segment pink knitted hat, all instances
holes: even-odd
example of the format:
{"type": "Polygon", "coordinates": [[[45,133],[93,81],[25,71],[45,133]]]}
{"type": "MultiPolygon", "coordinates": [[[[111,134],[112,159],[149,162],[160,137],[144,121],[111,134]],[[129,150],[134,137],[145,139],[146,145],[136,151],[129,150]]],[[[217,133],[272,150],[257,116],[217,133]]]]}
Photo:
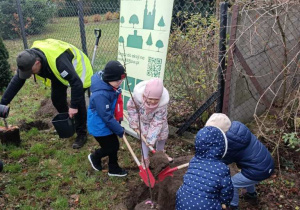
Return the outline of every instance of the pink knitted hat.
{"type": "Polygon", "coordinates": [[[143,94],[146,98],[159,99],[161,98],[163,91],[163,81],[161,79],[157,78],[153,79],[151,79],[146,85],[144,92],[144,94],[143,94]]]}

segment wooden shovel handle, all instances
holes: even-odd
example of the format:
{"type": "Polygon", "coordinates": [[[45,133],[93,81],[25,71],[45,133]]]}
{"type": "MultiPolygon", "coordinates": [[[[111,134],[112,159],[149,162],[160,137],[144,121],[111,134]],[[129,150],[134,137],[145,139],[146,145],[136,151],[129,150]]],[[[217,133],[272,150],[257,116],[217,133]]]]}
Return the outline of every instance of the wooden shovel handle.
{"type": "Polygon", "coordinates": [[[144,136],[144,135],[140,135],[140,134],[138,130],[137,133],[140,137],[141,136],[141,137],[143,141],[149,148],[152,153],[155,153],[156,152],[154,148],[150,145],[148,143],[144,136]]]}
{"type": "Polygon", "coordinates": [[[178,170],[189,166],[189,163],[187,163],[177,166],[177,168],[178,170]]]}
{"type": "Polygon", "coordinates": [[[129,150],[131,154],[138,166],[140,166],[141,165],[135,154],[132,149],[128,142],[126,136],[125,138],[125,133],[123,136],[123,139],[129,150]]]}
{"type": "MultiPolygon", "coordinates": [[[[149,148],[152,153],[155,153],[156,152],[154,148],[150,145],[148,143],[144,136],[142,135],[137,131],[136,134],[137,132],[138,136],[141,136],[142,140],[149,148]]],[[[128,120],[126,121],[129,121],[129,118],[127,114],[123,113],[124,117],[128,120]]]]}

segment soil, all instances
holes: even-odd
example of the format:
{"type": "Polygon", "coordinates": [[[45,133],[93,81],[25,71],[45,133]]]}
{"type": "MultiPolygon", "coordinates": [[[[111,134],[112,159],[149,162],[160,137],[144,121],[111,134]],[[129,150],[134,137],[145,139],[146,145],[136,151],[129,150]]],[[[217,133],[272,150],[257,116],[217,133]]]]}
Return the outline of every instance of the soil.
{"type": "MultiPolygon", "coordinates": [[[[299,172],[300,168],[299,153],[294,151],[284,145],[280,147],[280,157],[275,155],[274,159],[276,163],[276,168],[274,174],[268,179],[257,186],[257,191],[260,199],[253,201],[247,201],[240,198],[240,209],[250,210],[259,209],[297,209],[300,205],[300,187],[299,172]]],[[[124,196],[123,202],[112,207],[112,209],[122,210],[131,209],[164,209],[168,210],[175,209],[176,192],[182,184],[184,175],[187,169],[185,168],[177,171],[173,172],[174,176],[167,177],[161,182],[156,183],[154,187],[150,190],[142,181],[138,182],[136,179],[130,180],[126,183],[129,189],[124,196]],[[148,202],[150,199],[153,203],[148,202]]],[[[171,157],[175,157],[173,163],[169,164],[167,158],[161,153],[157,153],[150,158],[150,169],[157,181],[157,176],[162,170],[168,166],[172,168],[188,162],[193,157],[194,151],[194,145],[186,143],[177,136],[170,136],[165,148],[171,157]]],[[[41,108],[36,113],[36,121],[29,123],[22,122],[19,126],[21,130],[28,130],[34,127],[41,130],[53,128],[51,120],[57,113],[52,104],[51,99],[46,99],[41,102],[41,108]]],[[[258,137],[270,151],[274,151],[274,145],[259,136],[258,137]]],[[[234,175],[238,170],[234,165],[230,166],[231,175],[234,175]]],[[[271,139],[277,139],[276,134],[268,136],[271,139]]],[[[250,129],[255,133],[255,128],[250,129]]],[[[171,119],[169,124],[172,124],[171,119]]]]}
{"type": "Polygon", "coordinates": [[[19,146],[21,142],[20,136],[19,127],[15,126],[11,126],[7,128],[3,127],[0,127],[0,139],[2,144],[13,144],[17,146],[19,146]]]}
{"type": "MultiPolygon", "coordinates": [[[[162,182],[157,182],[151,190],[152,197],[152,201],[156,208],[157,209],[175,209],[175,203],[176,193],[178,189],[182,184],[183,180],[183,176],[188,168],[184,168],[174,172],[172,177],[170,176],[166,177],[162,182]]],[[[146,185],[142,184],[136,184],[132,183],[128,186],[132,186],[130,187],[128,195],[125,200],[125,203],[128,209],[142,210],[143,209],[152,209],[151,201],[148,205],[146,202],[151,199],[149,196],[149,189],[146,185]]],[[[158,175],[162,170],[168,166],[172,168],[180,165],[189,162],[192,156],[186,156],[174,158],[173,163],[169,164],[168,160],[162,152],[158,152],[150,158],[150,170],[157,181],[158,179],[158,175]]]]}
{"type": "Polygon", "coordinates": [[[43,100],[42,99],[40,108],[35,114],[36,120],[31,122],[26,122],[25,120],[21,120],[19,123],[19,127],[21,131],[27,131],[34,127],[38,129],[39,130],[46,130],[52,127],[53,127],[52,122],[51,122],[55,115],[58,114],[58,113],[52,104],[52,100],[47,98],[43,100]]]}

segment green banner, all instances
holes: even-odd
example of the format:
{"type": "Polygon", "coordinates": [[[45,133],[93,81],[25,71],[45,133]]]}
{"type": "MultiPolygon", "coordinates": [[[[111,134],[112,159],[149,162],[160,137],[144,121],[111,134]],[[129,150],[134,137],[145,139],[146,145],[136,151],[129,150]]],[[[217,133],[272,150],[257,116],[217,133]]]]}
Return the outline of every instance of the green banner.
{"type": "Polygon", "coordinates": [[[163,78],[166,59],[171,22],[172,17],[173,3],[174,0],[121,0],[120,23],[119,35],[118,60],[123,64],[125,64],[128,77],[129,89],[125,81],[122,85],[123,91],[124,109],[127,110],[126,104],[130,97],[129,90],[133,91],[133,89],[139,82],[153,78],[163,78]]]}

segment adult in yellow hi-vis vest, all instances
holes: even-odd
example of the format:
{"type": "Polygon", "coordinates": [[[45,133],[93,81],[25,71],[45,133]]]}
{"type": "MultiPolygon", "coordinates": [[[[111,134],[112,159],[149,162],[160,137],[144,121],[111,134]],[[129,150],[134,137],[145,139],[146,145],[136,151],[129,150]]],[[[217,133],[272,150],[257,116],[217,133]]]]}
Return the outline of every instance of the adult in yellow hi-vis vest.
{"type": "Polygon", "coordinates": [[[37,78],[42,80],[47,85],[51,86],[51,95],[52,103],[59,113],[68,112],[71,118],[75,117],[75,124],[77,136],[73,146],[74,149],[79,149],[86,143],[87,139],[86,119],[87,119],[85,98],[84,95],[85,90],[91,86],[91,77],[93,73],[91,64],[88,58],[84,53],[74,46],[68,43],[59,40],[51,39],[47,39],[45,40],[35,41],[30,49],[25,50],[18,54],[16,61],[18,67],[16,75],[13,77],[1,99],[1,105],[8,105],[25,83],[26,79],[30,78],[32,74],[35,74],[37,78]],[[67,103],[67,89],[69,85],[71,88],[71,97],[70,108],[67,103]]]}

